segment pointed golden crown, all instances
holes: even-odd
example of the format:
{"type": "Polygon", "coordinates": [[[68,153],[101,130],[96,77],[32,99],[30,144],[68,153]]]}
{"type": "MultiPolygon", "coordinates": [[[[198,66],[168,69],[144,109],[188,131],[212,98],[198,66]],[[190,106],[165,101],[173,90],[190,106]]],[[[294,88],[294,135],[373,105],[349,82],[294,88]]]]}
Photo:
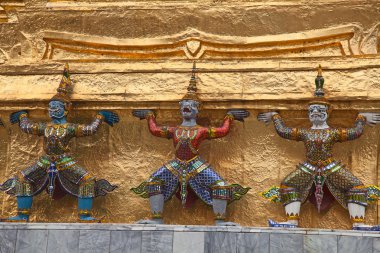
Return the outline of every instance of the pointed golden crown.
{"type": "Polygon", "coordinates": [[[195,61],[193,62],[192,75],[190,79],[189,84],[187,88],[187,92],[185,96],[181,99],[184,100],[190,100],[199,101],[199,99],[197,95],[197,88],[196,67],[196,63],[195,61]]]}
{"type": "Polygon", "coordinates": [[[57,89],[57,94],[52,97],[51,101],[60,101],[66,103],[68,107],[69,108],[71,104],[70,95],[72,93],[73,89],[73,83],[70,78],[69,70],[69,66],[68,63],[66,63],[64,69],[62,78],[58,88],[57,89]]]}

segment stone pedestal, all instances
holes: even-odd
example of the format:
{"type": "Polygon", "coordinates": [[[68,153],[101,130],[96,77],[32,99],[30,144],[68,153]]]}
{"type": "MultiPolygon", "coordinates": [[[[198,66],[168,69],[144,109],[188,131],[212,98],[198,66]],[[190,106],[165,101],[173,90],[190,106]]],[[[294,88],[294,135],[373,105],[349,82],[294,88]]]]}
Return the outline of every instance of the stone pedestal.
{"type": "Polygon", "coordinates": [[[188,226],[159,225],[159,226],[127,224],[74,224],[64,223],[14,224],[0,223],[0,253],[42,253],[46,252],[63,253],[87,252],[92,253],[120,252],[135,253],[169,253],[173,252],[178,253],[249,253],[253,252],[262,253],[310,253],[324,252],[335,253],[370,253],[380,252],[380,232],[365,232],[342,230],[293,229],[238,227],[188,226]]]}

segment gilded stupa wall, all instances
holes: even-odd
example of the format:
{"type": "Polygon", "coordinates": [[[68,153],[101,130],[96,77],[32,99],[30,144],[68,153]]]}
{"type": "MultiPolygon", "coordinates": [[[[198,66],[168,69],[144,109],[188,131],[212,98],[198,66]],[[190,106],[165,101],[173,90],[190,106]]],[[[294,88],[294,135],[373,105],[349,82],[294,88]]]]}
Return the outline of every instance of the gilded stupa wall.
{"type": "MultiPolygon", "coordinates": [[[[275,133],[273,123],[267,127],[256,119],[257,113],[270,110],[279,110],[289,126],[308,126],[307,103],[312,97],[317,65],[322,64],[327,96],[332,102],[334,110],[330,117],[330,126],[352,126],[358,111],[380,111],[380,6],[377,1],[359,1],[329,0],[316,3],[299,1],[87,1],[7,0],[0,3],[0,115],[6,126],[0,130],[0,180],[3,181],[18,171],[32,164],[42,152],[42,139],[22,133],[18,127],[10,125],[8,117],[11,112],[27,108],[33,121],[47,121],[47,102],[53,96],[61,78],[64,63],[69,62],[75,86],[73,95],[74,107],[69,117],[72,122],[89,122],[99,108],[114,110],[120,114],[121,122],[112,128],[104,124],[95,136],[72,140],[72,151],[88,171],[119,186],[117,190],[95,201],[94,215],[98,217],[105,215],[108,222],[131,223],[150,216],[148,201],[133,194],[129,189],[144,180],[166,161],[173,157],[173,148],[170,141],[151,136],[145,122],[132,117],[131,110],[137,108],[151,108],[157,111],[159,124],[180,124],[178,102],[186,92],[193,60],[197,61],[200,96],[204,104],[198,122],[203,125],[219,125],[228,108],[247,108],[252,114],[244,123],[236,122],[227,138],[205,142],[201,147],[201,153],[228,182],[241,184],[252,188],[246,196],[228,207],[230,220],[245,226],[265,226],[268,218],[283,220],[285,216],[282,205],[270,203],[258,196],[259,192],[277,184],[305,158],[303,144],[283,140],[275,133]]],[[[335,145],[335,155],[365,184],[379,184],[380,127],[366,128],[365,133],[359,140],[335,145]]],[[[68,196],[59,201],[51,201],[44,193],[34,198],[31,220],[41,222],[75,222],[77,218],[76,199],[68,196]]],[[[190,210],[182,209],[179,199],[174,198],[165,205],[164,221],[170,224],[213,224],[213,211],[199,200],[190,210]]],[[[336,203],[328,212],[319,214],[310,203],[305,203],[301,211],[301,227],[351,228],[348,212],[336,203]]],[[[15,213],[16,199],[1,192],[1,215],[6,216],[15,213]]],[[[367,224],[379,223],[378,205],[367,209],[367,224]]]]}

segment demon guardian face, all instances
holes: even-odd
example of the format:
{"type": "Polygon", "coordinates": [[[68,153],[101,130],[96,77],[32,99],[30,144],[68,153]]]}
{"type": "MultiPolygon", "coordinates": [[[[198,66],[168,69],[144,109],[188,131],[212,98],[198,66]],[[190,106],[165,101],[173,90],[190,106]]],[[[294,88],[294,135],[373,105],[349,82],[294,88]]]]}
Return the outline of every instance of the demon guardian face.
{"type": "Polygon", "coordinates": [[[196,119],[197,115],[199,112],[198,106],[199,108],[199,102],[198,102],[194,100],[183,100],[179,103],[180,105],[180,112],[183,118],[186,119],[196,119]]]}
{"type": "Polygon", "coordinates": [[[65,103],[60,101],[51,101],[49,104],[48,113],[49,111],[49,117],[53,119],[61,119],[65,117],[66,116],[65,107],[65,103]]]}
{"type": "Polygon", "coordinates": [[[312,124],[317,125],[321,125],[327,122],[328,116],[328,107],[327,105],[317,104],[311,104],[309,107],[309,119],[312,124]]]}

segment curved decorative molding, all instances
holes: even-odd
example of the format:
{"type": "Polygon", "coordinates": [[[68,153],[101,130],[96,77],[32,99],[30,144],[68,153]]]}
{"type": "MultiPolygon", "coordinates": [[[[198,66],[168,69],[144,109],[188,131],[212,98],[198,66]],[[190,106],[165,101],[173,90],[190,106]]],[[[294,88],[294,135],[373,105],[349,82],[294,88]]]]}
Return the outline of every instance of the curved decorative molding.
{"type": "Polygon", "coordinates": [[[90,60],[115,58],[138,59],[226,59],[255,58],[304,57],[360,55],[359,44],[362,34],[362,27],[354,25],[347,25],[338,27],[288,34],[272,35],[252,37],[224,36],[212,34],[193,29],[188,29],[181,33],[163,37],[136,39],[120,39],[107,37],[84,35],[65,32],[49,31],[43,33],[43,40],[47,43],[43,59],[77,59],[90,60]]]}
{"type": "Polygon", "coordinates": [[[0,64],[2,64],[9,60],[9,56],[4,50],[0,48],[0,64]]]}
{"type": "Polygon", "coordinates": [[[9,20],[8,19],[7,15],[3,7],[0,6],[0,23],[5,23],[9,20]]]}
{"type": "Polygon", "coordinates": [[[372,28],[368,31],[366,36],[364,37],[360,46],[360,50],[361,54],[379,54],[380,52],[380,23],[378,23],[372,28]]]}
{"type": "Polygon", "coordinates": [[[14,12],[17,10],[23,9],[25,6],[24,0],[4,0],[0,1],[0,24],[9,22],[12,23],[17,22],[17,16],[14,12]]]}

